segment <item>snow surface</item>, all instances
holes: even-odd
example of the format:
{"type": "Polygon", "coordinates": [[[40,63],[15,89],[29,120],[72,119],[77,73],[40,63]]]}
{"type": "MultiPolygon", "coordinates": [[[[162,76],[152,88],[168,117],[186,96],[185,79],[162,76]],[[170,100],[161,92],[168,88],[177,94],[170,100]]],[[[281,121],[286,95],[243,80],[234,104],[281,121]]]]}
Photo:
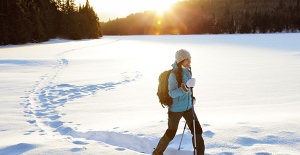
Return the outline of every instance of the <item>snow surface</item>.
{"type": "MultiPolygon", "coordinates": [[[[288,33],[286,34],[217,35],[153,36],[105,36],[101,39],[74,41],[59,39],[54,39],[40,44],[12,45],[0,47],[0,91],[1,95],[0,104],[0,155],[16,155],[20,154],[33,155],[39,154],[48,155],[84,154],[119,155],[138,155],[143,153],[150,154],[167,128],[167,109],[163,109],[159,103],[156,94],[159,73],[170,68],[174,60],[176,51],[182,48],[190,51],[192,58],[192,66],[193,76],[197,81],[194,91],[197,101],[195,109],[203,129],[203,136],[206,147],[206,155],[230,155],[234,154],[243,155],[269,155],[273,154],[290,155],[296,155],[300,153],[300,80],[300,33],[288,33]]],[[[182,119],[175,137],[165,152],[166,155],[192,155],[191,136],[190,131],[185,132],[180,152],[178,148],[184,125],[184,120],[182,119]]]]}

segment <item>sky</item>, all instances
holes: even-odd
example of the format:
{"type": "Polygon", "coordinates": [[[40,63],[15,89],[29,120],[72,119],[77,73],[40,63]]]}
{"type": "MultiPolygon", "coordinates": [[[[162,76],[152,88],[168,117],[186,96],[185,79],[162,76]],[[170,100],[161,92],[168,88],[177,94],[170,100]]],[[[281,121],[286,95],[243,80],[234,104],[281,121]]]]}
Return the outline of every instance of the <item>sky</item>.
{"type": "MultiPolygon", "coordinates": [[[[300,151],[300,81],[300,33],[278,33],[271,34],[177,35],[169,35],[105,36],[100,39],[68,40],[56,38],[42,43],[31,43],[23,45],[14,45],[0,46],[0,155],[142,155],[141,152],[150,155],[167,128],[168,124],[167,109],[161,107],[156,94],[159,74],[164,71],[171,68],[171,64],[175,62],[175,52],[182,48],[190,52],[192,59],[191,63],[193,76],[197,81],[193,92],[196,98],[195,111],[202,127],[203,131],[202,135],[206,146],[206,155],[298,155],[300,151]]],[[[185,120],[181,119],[175,137],[165,151],[163,155],[193,155],[193,151],[190,130],[186,129],[183,136],[185,120]],[[182,135],[181,150],[178,149],[182,135]]]]}
{"type": "MultiPolygon", "coordinates": [[[[169,7],[173,4],[177,2],[179,0],[89,0],[90,5],[93,6],[95,12],[99,14],[100,21],[108,21],[109,19],[113,20],[113,19],[126,17],[128,15],[132,13],[142,12],[148,10],[155,10],[159,13],[163,12],[164,10],[168,10],[169,7]]],[[[74,1],[78,4],[85,4],[86,0],[76,0],[74,1]]]]}

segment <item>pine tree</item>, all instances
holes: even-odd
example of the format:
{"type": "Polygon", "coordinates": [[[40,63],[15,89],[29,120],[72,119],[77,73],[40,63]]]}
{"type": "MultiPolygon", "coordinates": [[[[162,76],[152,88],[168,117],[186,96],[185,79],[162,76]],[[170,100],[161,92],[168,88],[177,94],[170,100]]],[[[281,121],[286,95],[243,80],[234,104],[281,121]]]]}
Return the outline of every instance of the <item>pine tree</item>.
{"type": "Polygon", "coordinates": [[[4,45],[8,43],[9,41],[8,35],[7,31],[8,33],[7,12],[8,4],[8,0],[1,0],[0,3],[0,45],[4,45]]]}
{"type": "Polygon", "coordinates": [[[9,26],[8,27],[9,42],[13,44],[26,43],[30,41],[30,32],[28,31],[31,26],[29,19],[29,12],[27,3],[31,1],[17,0],[15,1],[10,2],[9,6],[8,15],[7,21],[9,26]]]}

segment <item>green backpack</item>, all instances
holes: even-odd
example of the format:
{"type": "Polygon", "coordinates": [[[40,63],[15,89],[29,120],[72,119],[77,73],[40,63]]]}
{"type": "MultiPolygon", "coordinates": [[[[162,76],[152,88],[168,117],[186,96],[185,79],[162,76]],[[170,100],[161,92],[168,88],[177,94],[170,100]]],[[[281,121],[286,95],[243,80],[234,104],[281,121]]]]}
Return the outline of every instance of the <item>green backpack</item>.
{"type": "Polygon", "coordinates": [[[176,73],[172,70],[174,69],[169,69],[171,70],[166,70],[162,72],[159,76],[159,82],[158,86],[157,95],[159,99],[159,101],[161,104],[161,105],[163,108],[171,106],[173,102],[172,103],[172,99],[171,96],[167,93],[169,92],[168,87],[168,79],[171,73],[173,72],[176,73]]]}

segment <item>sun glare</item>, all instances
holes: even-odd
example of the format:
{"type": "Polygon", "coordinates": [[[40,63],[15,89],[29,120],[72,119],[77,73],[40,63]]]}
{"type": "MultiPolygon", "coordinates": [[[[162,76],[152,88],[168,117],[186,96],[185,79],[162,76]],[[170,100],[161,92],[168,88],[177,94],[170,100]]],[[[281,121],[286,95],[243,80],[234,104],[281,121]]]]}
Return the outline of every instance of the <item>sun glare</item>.
{"type": "MultiPolygon", "coordinates": [[[[107,16],[113,18],[117,18],[114,16],[119,15],[118,17],[125,17],[130,14],[133,13],[142,12],[152,10],[152,11],[156,11],[157,15],[160,16],[164,14],[165,12],[170,11],[171,5],[174,4],[180,0],[143,0],[145,1],[137,0],[128,0],[124,1],[118,0],[100,0],[102,1],[96,0],[89,0],[90,5],[93,7],[96,13],[99,13],[100,18],[106,18],[103,16],[107,16]]],[[[86,0],[75,0],[77,4],[81,4],[81,5],[85,4],[86,0]]]]}
{"type": "Polygon", "coordinates": [[[157,7],[159,8],[155,9],[157,15],[161,16],[162,15],[166,12],[169,11],[170,7],[157,7]]]}
{"type": "Polygon", "coordinates": [[[170,5],[172,5],[167,3],[163,4],[165,3],[159,3],[161,4],[157,4],[159,5],[155,7],[155,12],[156,10],[157,15],[162,15],[166,12],[170,10],[170,5]]]}

